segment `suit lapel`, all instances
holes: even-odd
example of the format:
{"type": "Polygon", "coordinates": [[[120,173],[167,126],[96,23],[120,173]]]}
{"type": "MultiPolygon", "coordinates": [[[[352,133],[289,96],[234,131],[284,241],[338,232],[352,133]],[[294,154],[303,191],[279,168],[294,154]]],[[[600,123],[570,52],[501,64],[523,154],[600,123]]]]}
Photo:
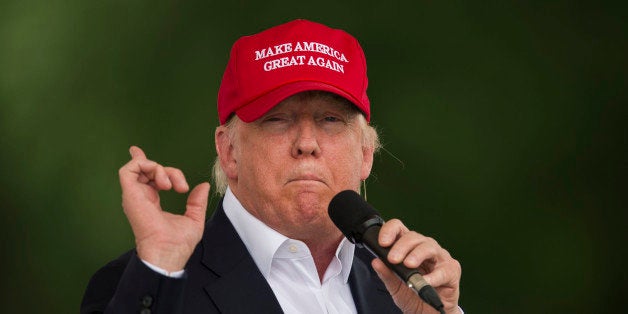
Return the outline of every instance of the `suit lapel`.
{"type": "Polygon", "coordinates": [[[395,313],[401,313],[394,303],[388,291],[383,283],[372,269],[370,262],[373,258],[365,249],[356,247],[355,254],[349,278],[349,284],[358,313],[362,314],[395,313]]]}
{"type": "Polygon", "coordinates": [[[202,241],[203,249],[202,264],[218,277],[209,284],[203,288],[221,313],[282,313],[281,308],[269,285],[257,267],[240,238],[225,214],[221,202],[211,219],[206,223],[206,230],[202,241]]]}
{"type": "MultiPolygon", "coordinates": [[[[281,308],[272,290],[252,259],[245,246],[225,214],[221,202],[211,219],[207,222],[205,231],[202,241],[202,250],[201,263],[216,277],[203,288],[208,296],[221,313],[283,313],[281,308]]],[[[370,263],[372,256],[364,249],[356,248],[355,255],[349,279],[349,283],[358,313],[362,314],[401,313],[395,305],[384,285],[371,268],[370,263]]]]}

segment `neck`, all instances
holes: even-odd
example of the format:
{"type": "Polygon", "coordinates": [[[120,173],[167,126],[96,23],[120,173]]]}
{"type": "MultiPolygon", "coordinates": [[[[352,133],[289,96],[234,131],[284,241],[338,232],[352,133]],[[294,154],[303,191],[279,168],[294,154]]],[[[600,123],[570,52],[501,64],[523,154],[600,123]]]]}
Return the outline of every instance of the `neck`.
{"type": "Polygon", "coordinates": [[[329,265],[334,257],[342,238],[340,238],[334,241],[313,241],[303,240],[308,247],[312,255],[317,271],[320,281],[322,282],[326,271],[329,265]]]}

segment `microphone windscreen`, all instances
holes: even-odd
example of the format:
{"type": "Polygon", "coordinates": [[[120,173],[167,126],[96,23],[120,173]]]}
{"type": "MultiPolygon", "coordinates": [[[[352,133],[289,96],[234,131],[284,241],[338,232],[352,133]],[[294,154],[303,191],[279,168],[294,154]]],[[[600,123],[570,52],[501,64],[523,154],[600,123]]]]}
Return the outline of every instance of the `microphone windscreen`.
{"type": "Polygon", "coordinates": [[[345,190],[333,197],[328,208],[328,213],[331,219],[334,223],[347,238],[352,239],[354,234],[361,231],[361,224],[374,217],[375,216],[380,216],[376,209],[369,204],[356,192],[352,190],[345,190]]]}

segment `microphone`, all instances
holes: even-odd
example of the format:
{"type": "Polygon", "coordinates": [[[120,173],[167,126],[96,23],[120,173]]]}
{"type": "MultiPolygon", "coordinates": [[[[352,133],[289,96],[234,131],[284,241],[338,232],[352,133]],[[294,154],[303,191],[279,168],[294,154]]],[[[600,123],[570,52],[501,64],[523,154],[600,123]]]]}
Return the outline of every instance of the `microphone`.
{"type": "Polygon", "coordinates": [[[417,269],[412,269],[405,267],[402,263],[398,264],[391,264],[387,258],[390,249],[379,246],[378,239],[379,232],[384,221],[379,215],[378,211],[369,204],[356,192],[352,190],[345,190],[333,197],[328,208],[328,212],[331,219],[344,235],[353,243],[360,247],[364,247],[375,256],[380,258],[385,263],[387,267],[394,271],[406,284],[418,294],[421,299],[441,313],[444,313],[443,304],[434,288],[426,282],[417,269]]]}

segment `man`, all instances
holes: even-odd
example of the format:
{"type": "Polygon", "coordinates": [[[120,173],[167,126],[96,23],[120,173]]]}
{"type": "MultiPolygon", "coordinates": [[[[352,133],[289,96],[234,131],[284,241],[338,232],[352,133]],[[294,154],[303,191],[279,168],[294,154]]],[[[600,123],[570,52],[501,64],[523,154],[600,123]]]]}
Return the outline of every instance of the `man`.
{"type": "MultiPolygon", "coordinates": [[[[136,248],[99,270],[92,278],[83,299],[81,313],[396,313],[436,313],[426,305],[381,262],[346,240],[328,217],[327,208],[333,196],[346,189],[358,191],[361,183],[370,175],[374,152],[378,147],[377,134],[370,125],[370,104],[366,94],[367,82],[364,54],[357,41],[347,33],[305,20],[296,20],[238,40],[234,45],[219,91],[218,108],[220,124],[215,133],[217,156],[215,177],[219,192],[224,196],[212,217],[205,222],[209,183],[198,184],[189,194],[185,215],[174,215],[161,210],[158,191],[173,189],[181,194],[189,190],[182,171],[150,161],[139,147],[130,147],[131,160],[118,171],[123,194],[123,207],[135,235],[136,248]]],[[[423,270],[427,281],[436,288],[448,313],[458,313],[460,265],[435,241],[410,230],[394,218],[383,225],[379,237],[380,245],[391,248],[388,261],[423,270]]]]}

